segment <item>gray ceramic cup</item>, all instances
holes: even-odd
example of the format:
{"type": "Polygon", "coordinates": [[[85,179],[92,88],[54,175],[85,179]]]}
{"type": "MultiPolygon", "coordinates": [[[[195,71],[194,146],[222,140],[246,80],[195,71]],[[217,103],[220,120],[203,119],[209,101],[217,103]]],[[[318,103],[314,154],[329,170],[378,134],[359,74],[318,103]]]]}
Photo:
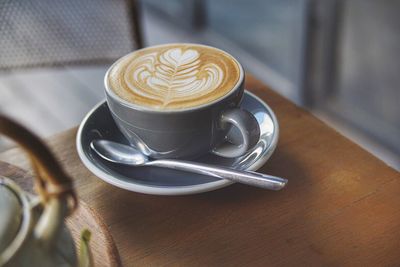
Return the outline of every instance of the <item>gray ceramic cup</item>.
{"type": "Polygon", "coordinates": [[[176,110],[156,110],[128,102],[120,97],[110,88],[108,80],[109,70],[105,75],[105,90],[107,102],[117,126],[130,143],[146,155],[155,158],[177,158],[192,159],[209,152],[224,157],[238,157],[243,155],[258,142],[260,133],[259,126],[254,116],[247,111],[239,108],[244,91],[244,72],[242,66],[237,62],[240,69],[240,76],[238,81],[231,91],[222,97],[208,103],[194,107],[176,110]]]}

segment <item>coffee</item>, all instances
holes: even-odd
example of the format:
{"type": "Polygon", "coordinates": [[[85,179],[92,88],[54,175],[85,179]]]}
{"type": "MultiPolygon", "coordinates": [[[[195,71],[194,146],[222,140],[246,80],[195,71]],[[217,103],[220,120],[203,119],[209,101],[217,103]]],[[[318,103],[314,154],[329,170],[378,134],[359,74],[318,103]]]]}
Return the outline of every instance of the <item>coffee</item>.
{"type": "Polygon", "coordinates": [[[106,78],[109,87],[117,95],[124,100],[137,105],[159,110],[179,110],[199,106],[213,101],[222,97],[231,91],[240,80],[241,70],[239,64],[232,56],[221,50],[207,46],[192,44],[170,44],[146,48],[134,52],[122,58],[112,66],[106,78]]]}

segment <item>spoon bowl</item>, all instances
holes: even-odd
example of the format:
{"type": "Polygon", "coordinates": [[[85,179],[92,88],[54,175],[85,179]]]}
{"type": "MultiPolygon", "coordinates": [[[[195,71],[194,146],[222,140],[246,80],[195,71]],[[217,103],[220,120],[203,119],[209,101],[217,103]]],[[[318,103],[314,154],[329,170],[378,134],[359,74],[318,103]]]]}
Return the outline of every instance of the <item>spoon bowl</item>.
{"type": "Polygon", "coordinates": [[[91,142],[90,147],[102,158],[106,160],[111,162],[120,164],[136,166],[140,166],[144,164],[149,161],[147,156],[141,153],[133,147],[126,145],[106,140],[99,139],[91,142]]]}

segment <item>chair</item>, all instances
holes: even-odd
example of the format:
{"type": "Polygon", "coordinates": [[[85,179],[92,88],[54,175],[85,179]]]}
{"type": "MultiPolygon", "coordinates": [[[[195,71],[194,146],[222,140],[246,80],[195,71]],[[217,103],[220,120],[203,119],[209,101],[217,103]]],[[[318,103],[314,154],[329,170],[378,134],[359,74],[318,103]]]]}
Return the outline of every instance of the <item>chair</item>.
{"type": "Polygon", "coordinates": [[[142,47],[142,40],[137,8],[137,4],[135,0],[45,0],[30,1],[26,0],[17,1],[13,0],[2,0],[0,4],[0,70],[6,70],[18,68],[67,65],[74,64],[86,64],[109,63],[131,51],[142,47]]]}

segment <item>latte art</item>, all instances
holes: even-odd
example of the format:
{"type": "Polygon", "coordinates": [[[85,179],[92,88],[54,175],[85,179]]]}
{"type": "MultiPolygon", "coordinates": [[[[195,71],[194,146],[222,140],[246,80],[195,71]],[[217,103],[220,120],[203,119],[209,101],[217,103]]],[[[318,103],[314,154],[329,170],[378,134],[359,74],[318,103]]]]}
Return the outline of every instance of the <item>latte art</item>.
{"type": "Polygon", "coordinates": [[[192,49],[184,50],[180,48],[173,48],[164,52],[160,55],[153,53],[138,58],[132,61],[128,66],[124,76],[124,79],[130,90],[139,95],[159,101],[164,107],[174,101],[190,98],[192,95],[200,96],[216,89],[221,84],[224,75],[222,70],[218,65],[211,63],[200,66],[201,62],[199,59],[199,52],[192,49]]]}
{"type": "Polygon", "coordinates": [[[108,80],[110,88],[120,97],[132,103],[159,109],[179,109],[201,105],[212,101],[221,97],[234,88],[239,79],[240,70],[236,60],[226,53],[217,49],[205,46],[186,44],[168,45],[146,48],[132,53],[118,61],[110,70],[108,80]]]}

